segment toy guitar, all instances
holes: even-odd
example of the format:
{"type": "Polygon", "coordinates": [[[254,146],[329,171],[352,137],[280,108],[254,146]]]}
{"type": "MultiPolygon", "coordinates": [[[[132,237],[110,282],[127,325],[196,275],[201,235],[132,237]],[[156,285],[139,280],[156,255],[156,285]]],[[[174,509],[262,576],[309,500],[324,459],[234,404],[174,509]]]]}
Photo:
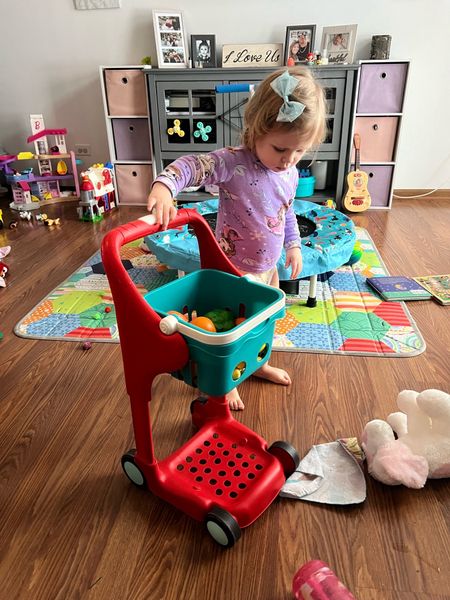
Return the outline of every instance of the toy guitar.
{"type": "Polygon", "coordinates": [[[368,182],[368,174],[364,171],[360,170],[360,135],[357,133],[354,134],[353,142],[355,149],[355,170],[351,172],[347,175],[347,179],[348,189],[344,198],[343,204],[345,209],[351,212],[361,212],[368,209],[371,203],[371,198],[367,188],[368,182]]]}

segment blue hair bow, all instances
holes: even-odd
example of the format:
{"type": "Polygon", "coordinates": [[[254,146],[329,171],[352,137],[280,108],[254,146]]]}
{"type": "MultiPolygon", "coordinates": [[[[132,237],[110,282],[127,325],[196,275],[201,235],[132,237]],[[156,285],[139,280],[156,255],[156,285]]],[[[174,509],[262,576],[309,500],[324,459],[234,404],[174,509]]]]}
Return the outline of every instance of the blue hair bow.
{"type": "Polygon", "coordinates": [[[289,96],[295,89],[299,83],[298,79],[290,75],[288,71],[286,70],[270,84],[273,90],[283,99],[283,103],[280,109],[276,120],[280,122],[291,122],[298,118],[303,113],[305,106],[303,103],[289,100],[289,96]]]}

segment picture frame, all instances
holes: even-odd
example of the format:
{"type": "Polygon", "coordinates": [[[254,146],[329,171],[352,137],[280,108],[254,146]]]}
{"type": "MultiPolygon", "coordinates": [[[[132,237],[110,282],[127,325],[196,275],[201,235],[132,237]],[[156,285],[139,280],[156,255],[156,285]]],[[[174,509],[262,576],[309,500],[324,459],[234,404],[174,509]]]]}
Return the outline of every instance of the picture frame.
{"type": "Polygon", "coordinates": [[[353,63],[357,29],[357,24],[351,24],[349,25],[324,27],[322,33],[322,40],[321,47],[322,51],[326,49],[329,63],[342,64],[348,64],[353,63]]]}
{"type": "Polygon", "coordinates": [[[187,68],[189,63],[188,54],[188,50],[182,12],[177,10],[163,9],[155,9],[152,11],[154,27],[158,66],[160,68],[187,68]]]}
{"type": "Polygon", "coordinates": [[[216,47],[216,35],[196,35],[192,34],[190,37],[191,55],[192,68],[211,68],[217,66],[216,47]]]}
{"type": "Polygon", "coordinates": [[[286,26],[286,36],[284,58],[284,64],[287,65],[289,58],[293,58],[295,64],[299,64],[306,63],[307,54],[314,51],[314,43],[315,39],[316,25],[295,25],[295,26],[286,26]]]}

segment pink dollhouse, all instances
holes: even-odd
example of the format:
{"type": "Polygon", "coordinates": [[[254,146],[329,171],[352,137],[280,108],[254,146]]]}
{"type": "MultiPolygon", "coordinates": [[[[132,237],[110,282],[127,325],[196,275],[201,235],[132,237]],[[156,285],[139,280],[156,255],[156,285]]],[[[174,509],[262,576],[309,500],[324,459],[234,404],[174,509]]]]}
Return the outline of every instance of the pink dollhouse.
{"type": "Polygon", "coordinates": [[[76,163],[75,152],[67,150],[65,141],[66,129],[46,129],[42,115],[30,115],[32,135],[27,138],[27,143],[34,143],[34,153],[24,152],[12,157],[4,166],[7,182],[11,185],[13,197],[10,207],[16,210],[31,210],[50,203],[64,199],[72,199],[79,198],[80,193],[76,163]],[[32,159],[37,160],[38,173],[34,173],[32,168],[25,169],[20,172],[10,167],[10,161],[32,159]],[[59,183],[72,181],[76,192],[62,192],[59,183]],[[70,163],[71,171],[67,165],[66,159],[70,163]]]}

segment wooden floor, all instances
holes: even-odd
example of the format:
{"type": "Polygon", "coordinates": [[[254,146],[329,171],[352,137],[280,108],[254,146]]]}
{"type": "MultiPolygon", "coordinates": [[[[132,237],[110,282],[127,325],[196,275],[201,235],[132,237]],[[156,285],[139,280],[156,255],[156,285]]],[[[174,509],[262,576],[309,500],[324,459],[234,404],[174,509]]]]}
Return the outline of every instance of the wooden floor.
{"type": "MultiPolygon", "coordinates": [[[[102,237],[112,227],[141,215],[144,209],[123,208],[96,225],[77,222],[73,202],[47,209],[50,216],[62,216],[61,227],[50,229],[36,223],[20,222],[17,230],[0,230],[0,246],[11,244],[9,285],[0,291],[0,329],[5,335],[0,344],[0,593],[1,599],[158,599],[290,600],[292,576],[301,565],[314,557],[328,563],[359,600],[450,599],[449,551],[450,481],[430,481],[422,491],[383,486],[367,475],[367,500],[360,506],[342,508],[285,499],[278,500],[247,530],[232,550],[224,551],[204,532],[203,526],[162,501],[129,483],[120,468],[120,455],[134,445],[119,344],[96,343],[88,353],[77,343],[21,339],[12,334],[13,327],[29,310],[99,248],[102,237]]],[[[285,367],[293,376],[293,384],[286,389],[252,378],[240,387],[247,409],[236,417],[270,442],[279,439],[289,440],[303,457],[313,445],[333,441],[342,436],[359,436],[367,420],[386,417],[394,409],[399,390],[437,388],[450,391],[450,309],[428,300],[407,305],[427,343],[427,351],[414,358],[375,358],[295,353],[273,353],[272,364],[285,367]]],[[[450,273],[450,200],[434,196],[420,200],[397,200],[390,212],[371,211],[355,217],[355,223],[368,229],[391,274],[450,273]]],[[[158,379],[153,389],[152,422],[158,456],[162,457],[180,446],[191,434],[189,407],[195,391],[166,374],[158,379]]],[[[4,210],[6,226],[12,216],[4,210]]]]}

